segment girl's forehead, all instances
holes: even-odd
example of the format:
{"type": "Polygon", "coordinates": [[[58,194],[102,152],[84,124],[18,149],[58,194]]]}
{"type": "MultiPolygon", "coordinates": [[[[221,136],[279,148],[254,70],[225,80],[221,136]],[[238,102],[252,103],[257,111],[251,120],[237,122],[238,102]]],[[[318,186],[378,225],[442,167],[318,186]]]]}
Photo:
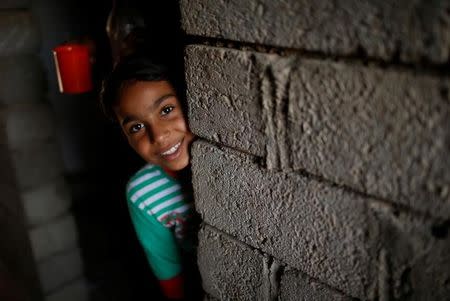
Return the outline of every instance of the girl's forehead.
{"type": "Polygon", "coordinates": [[[170,98],[178,101],[173,87],[168,81],[138,81],[124,87],[121,93],[115,108],[115,112],[121,115],[128,114],[136,114],[140,112],[155,109],[166,99],[170,98]]]}
{"type": "Polygon", "coordinates": [[[165,81],[138,81],[125,86],[121,91],[119,99],[119,103],[128,102],[144,101],[148,102],[157,101],[160,97],[164,95],[169,94],[175,95],[175,90],[169,82],[165,81]]]}

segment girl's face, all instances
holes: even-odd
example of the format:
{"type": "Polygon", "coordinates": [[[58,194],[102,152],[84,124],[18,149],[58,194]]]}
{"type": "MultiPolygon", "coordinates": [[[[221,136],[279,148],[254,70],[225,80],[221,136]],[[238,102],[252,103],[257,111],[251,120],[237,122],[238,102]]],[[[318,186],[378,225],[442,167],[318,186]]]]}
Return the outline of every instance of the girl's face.
{"type": "Polygon", "coordinates": [[[189,146],[194,136],[189,130],[183,114],[181,106],[174,90],[170,83],[166,81],[139,81],[124,88],[117,104],[114,108],[115,113],[131,147],[146,161],[160,166],[173,171],[177,171],[186,167],[190,163],[189,146]]]}

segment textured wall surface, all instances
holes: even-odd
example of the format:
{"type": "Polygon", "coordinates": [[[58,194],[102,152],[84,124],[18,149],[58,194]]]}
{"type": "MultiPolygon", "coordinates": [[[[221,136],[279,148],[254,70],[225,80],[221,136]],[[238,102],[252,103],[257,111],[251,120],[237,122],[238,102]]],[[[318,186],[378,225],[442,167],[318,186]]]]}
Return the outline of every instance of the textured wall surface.
{"type": "Polygon", "coordinates": [[[208,139],[263,157],[269,169],[282,169],[305,170],[310,173],[379,197],[391,200],[437,216],[449,216],[450,170],[442,162],[448,158],[449,121],[450,111],[448,94],[442,95],[442,90],[448,91],[450,80],[426,75],[411,74],[407,72],[345,63],[302,58],[296,54],[287,57],[204,46],[187,46],[186,76],[190,80],[188,94],[194,100],[191,105],[191,126],[196,133],[208,139]]]}
{"type": "Polygon", "coordinates": [[[444,0],[431,2],[426,0],[412,1],[405,0],[397,1],[354,0],[340,1],[282,0],[278,1],[264,0],[255,1],[223,0],[182,0],[183,26],[188,34],[285,47],[322,52],[326,54],[351,55],[362,53],[388,61],[396,57],[403,61],[415,61],[423,59],[438,63],[449,62],[450,40],[449,30],[450,26],[449,2],[444,0]]]}
{"type": "MultiPolygon", "coordinates": [[[[39,39],[36,28],[33,24],[31,14],[23,10],[14,9],[28,5],[26,1],[11,1],[0,2],[0,162],[0,254],[0,297],[10,300],[8,295],[15,300],[41,300],[41,290],[39,284],[38,274],[34,259],[26,221],[26,215],[21,197],[20,183],[15,176],[17,172],[15,150],[17,150],[25,139],[19,137],[26,136],[27,130],[19,132],[13,142],[11,135],[13,124],[10,117],[15,120],[15,125],[19,124],[21,119],[17,114],[9,114],[10,110],[8,105],[17,102],[33,102],[41,96],[33,93],[43,91],[38,88],[42,82],[42,74],[39,74],[39,62],[30,54],[37,50],[39,39]],[[29,84],[30,90],[24,89],[24,85],[29,84]]],[[[12,108],[11,111],[18,112],[12,108]]]]}
{"type": "MultiPolygon", "coordinates": [[[[39,27],[30,9],[31,1],[17,0],[8,0],[0,2],[0,157],[2,161],[0,177],[0,263],[0,279],[5,271],[10,274],[12,282],[16,282],[25,300],[75,300],[80,301],[88,299],[88,287],[83,277],[83,267],[80,250],[78,246],[78,233],[73,216],[70,212],[71,201],[67,184],[63,176],[63,164],[60,150],[57,144],[55,124],[50,105],[45,100],[46,75],[37,54],[41,39],[39,27]]],[[[1,289],[9,290],[1,284],[1,289]]]]}
{"type": "Polygon", "coordinates": [[[203,219],[198,257],[207,300],[442,300],[450,296],[450,117],[449,68],[450,18],[448,1],[343,1],[336,3],[325,1],[237,1],[181,0],[182,25],[190,40],[184,51],[190,128],[200,138],[192,147],[192,168],[196,207],[203,219]]]}
{"type": "Polygon", "coordinates": [[[8,288],[12,291],[22,291],[24,300],[39,300],[40,294],[38,279],[32,253],[30,241],[28,236],[23,207],[20,201],[20,195],[15,178],[10,175],[14,175],[14,168],[12,159],[7,144],[1,143],[7,139],[2,126],[1,125],[0,130],[0,189],[1,193],[0,202],[0,280],[4,283],[0,283],[1,289],[6,291],[0,291],[0,297],[5,296],[2,294],[8,294],[8,288]],[[17,284],[15,289],[8,287],[8,282],[17,284]]]}

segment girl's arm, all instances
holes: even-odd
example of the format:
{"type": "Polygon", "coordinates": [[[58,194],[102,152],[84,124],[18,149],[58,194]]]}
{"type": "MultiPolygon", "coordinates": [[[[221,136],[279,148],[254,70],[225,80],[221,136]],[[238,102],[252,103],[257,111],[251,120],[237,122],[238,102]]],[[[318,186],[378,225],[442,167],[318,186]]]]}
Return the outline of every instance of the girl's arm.
{"type": "Polygon", "coordinates": [[[152,216],[141,210],[129,202],[129,209],[131,218],[138,238],[144,250],[149,263],[156,277],[158,278],[161,289],[166,298],[176,300],[182,299],[184,295],[182,270],[181,261],[178,251],[178,246],[172,232],[161,224],[152,216]]]}

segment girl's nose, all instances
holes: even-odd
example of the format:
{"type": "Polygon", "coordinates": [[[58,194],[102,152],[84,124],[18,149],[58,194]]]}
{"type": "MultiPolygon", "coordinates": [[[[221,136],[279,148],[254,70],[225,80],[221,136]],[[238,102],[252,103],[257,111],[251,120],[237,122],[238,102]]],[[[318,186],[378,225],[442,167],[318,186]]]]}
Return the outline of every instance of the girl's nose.
{"type": "Polygon", "coordinates": [[[155,125],[151,126],[150,125],[150,129],[148,132],[150,140],[154,143],[164,143],[167,139],[169,137],[170,133],[169,129],[166,127],[155,125]]]}

